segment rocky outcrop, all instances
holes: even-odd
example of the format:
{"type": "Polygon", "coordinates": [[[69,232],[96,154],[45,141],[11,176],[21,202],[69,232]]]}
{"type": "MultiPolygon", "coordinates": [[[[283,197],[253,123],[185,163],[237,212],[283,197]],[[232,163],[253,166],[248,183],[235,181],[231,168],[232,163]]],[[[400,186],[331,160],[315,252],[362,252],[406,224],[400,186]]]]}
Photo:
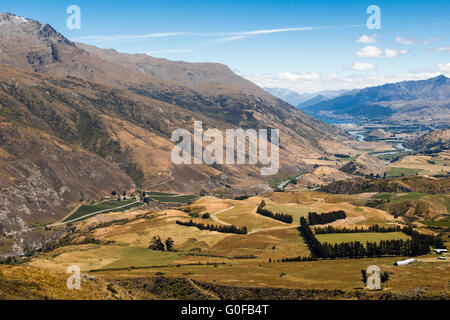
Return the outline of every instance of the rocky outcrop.
{"type": "Polygon", "coordinates": [[[2,138],[0,144],[0,228],[2,232],[0,240],[8,239],[13,242],[10,250],[6,250],[3,254],[22,253],[24,246],[37,247],[47,238],[51,238],[53,234],[43,232],[43,226],[61,218],[73,209],[73,204],[82,201],[87,201],[110,194],[112,190],[131,190],[134,186],[132,179],[114,165],[99,157],[77,147],[64,144],[56,138],[28,128],[19,127],[3,122],[0,126],[0,134],[2,138]]]}

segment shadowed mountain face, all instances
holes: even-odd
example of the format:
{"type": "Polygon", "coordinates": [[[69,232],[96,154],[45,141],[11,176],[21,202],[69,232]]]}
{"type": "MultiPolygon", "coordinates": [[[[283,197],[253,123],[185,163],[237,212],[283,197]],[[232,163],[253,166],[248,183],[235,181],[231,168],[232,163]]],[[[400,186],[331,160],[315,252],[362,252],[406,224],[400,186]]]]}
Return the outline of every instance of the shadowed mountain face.
{"type": "Polygon", "coordinates": [[[450,79],[442,75],[437,77],[426,80],[416,81],[408,81],[363,89],[329,100],[318,103],[303,109],[306,113],[324,120],[341,120],[366,121],[397,121],[410,120],[420,122],[427,122],[431,121],[440,122],[448,122],[450,118],[450,79]]]}
{"type": "Polygon", "coordinates": [[[218,64],[193,64],[156,59],[143,55],[128,55],[71,42],[48,25],[9,14],[0,14],[0,168],[0,232],[9,234],[14,238],[11,252],[20,253],[25,243],[37,247],[42,235],[29,227],[56,221],[70,212],[79,200],[88,201],[109,194],[114,190],[129,190],[137,186],[152,190],[187,192],[197,192],[201,190],[228,192],[251,192],[267,190],[266,177],[260,176],[259,166],[206,165],[174,166],[169,158],[172,150],[171,133],[178,128],[185,128],[192,132],[194,120],[202,120],[205,128],[229,129],[238,127],[260,129],[274,128],[280,130],[280,174],[292,174],[308,168],[301,157],[319,157],[326,152],[336,153],[338,149],[349,149],[338,142],[338,132],[334,127],[326,125],[267,93],[252,83],[234,74],[225,66],[218,64]]]}

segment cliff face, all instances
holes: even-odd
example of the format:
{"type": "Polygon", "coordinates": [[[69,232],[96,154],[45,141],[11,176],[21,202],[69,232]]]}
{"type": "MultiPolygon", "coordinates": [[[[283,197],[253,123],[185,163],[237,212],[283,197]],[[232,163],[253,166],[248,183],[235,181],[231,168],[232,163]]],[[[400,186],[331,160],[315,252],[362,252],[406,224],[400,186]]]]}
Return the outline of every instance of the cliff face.
{"type": "Polygon", "coordinates": [[[41,227],[62,218],[73,208],[73,204],[82,201],[87,201],[110,194],[112,190],[131,190],[134,185],[130,177],[114,165],[95,155],[77,147],[68,145],[56,138],[39,131],[5,122],[0,122],[0,232],[10,240],[12,245],[9,253],[20,254],[24,245],[39,247],[40,243],[46,239],[52,237],[52,233],[43,231],[41,227]]]}

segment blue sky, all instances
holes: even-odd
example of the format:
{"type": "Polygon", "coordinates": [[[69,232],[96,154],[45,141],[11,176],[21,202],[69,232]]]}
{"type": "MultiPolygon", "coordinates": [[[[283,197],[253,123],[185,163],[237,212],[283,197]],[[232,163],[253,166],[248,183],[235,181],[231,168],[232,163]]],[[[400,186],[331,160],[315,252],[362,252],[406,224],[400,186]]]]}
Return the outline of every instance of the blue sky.
{"type": "Polygon", "coordinates": [[[283,1],[219,1],[134,1],[83,1],[79,0],[65,1],[50,0],[32,1],[13,0],[0,2],[0,12],[11,12],[23,17],[35,19],[50,24],[70,39],[129,53],[146,53],[156,57],[193,62],[219,62],[228,65],[232,70],[262,86],[282,87],[301,92],[312,92],[334,89],[350,89],[410,79],[423,79],[443,73],[450,76],[450,0],[426,1],[283,1]],[[65,11],[69,5],[78,5],[81,9],[81,30],[70,30],[65,26],[68,15],[65,11]],[[366,25],[367,16],[366,10],[369,5],[378,5],[381,10],[381,30],[369,30],[366,25]]]}

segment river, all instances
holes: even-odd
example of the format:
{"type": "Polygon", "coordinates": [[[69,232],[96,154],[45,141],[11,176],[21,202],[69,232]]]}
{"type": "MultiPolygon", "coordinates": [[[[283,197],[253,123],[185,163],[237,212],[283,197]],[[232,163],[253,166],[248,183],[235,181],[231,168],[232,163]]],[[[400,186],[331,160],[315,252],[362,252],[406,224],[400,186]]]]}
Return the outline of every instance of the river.
{"type": "MultiPolygon", "coordinates": [[[[392,151],[380,152],[371,154],[371,156],[375,156],[374,157],[382,155],[395,154],[401,152],[407,152],[414,151],[411,149],[407,149],[409,148],[404,147],[402,143],[397,143],[394,147],[398,150],[392,151]]],[[[362,134],[366,132],[364,131],[348,131],[348,133],[357,137],[358,141],[364,142],[363,141],[365,140],[365,136],[362,134]]],[[[276,187],[279,189],[283,189],[289,184],[290,180],[285,180],[276,187]]],[[[303,175],[303,173],[296,178],[296,180],[300,179],[303,175]]],[[[389,161],[385,163],[385,164],[389,163],[389,161]]]]}
{"type": "MultiPolygon", "coordinates": [[[[410,152],[414,150],[410,149],[409,149],[405,147],[404,147],[402,143],[397,143],[394,147],[398,150],[392,151],[380,152],[371,154],[371,156],[375,156],[373,157],[384,155],[395,154],[399,152],[410,152]]],[[[366,132],[364,131],[348,131],[348,133],[357,137],[358,141],[364,141],[366,136],[362,135],[366,132]]]]}

